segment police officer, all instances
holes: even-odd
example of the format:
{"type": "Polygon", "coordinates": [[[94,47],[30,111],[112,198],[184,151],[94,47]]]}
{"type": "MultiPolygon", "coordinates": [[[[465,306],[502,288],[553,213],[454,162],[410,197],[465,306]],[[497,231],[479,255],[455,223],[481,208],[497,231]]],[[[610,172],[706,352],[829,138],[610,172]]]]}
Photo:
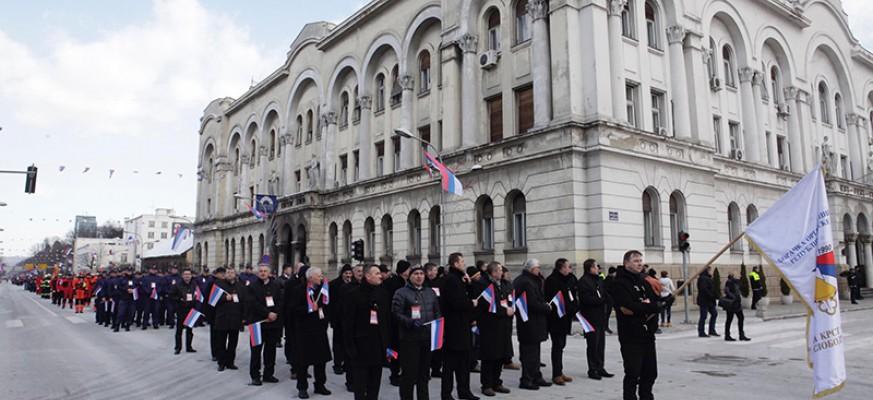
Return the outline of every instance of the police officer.
{"type": "Polygon", "coordinates": [[[764,289],[763,283],[761,277],[759,273],[760,266],[755,266],[749,274],[749,279],[753,298],[751,308],[752,310],[756,310],[756,306],[759,300],[763,297],[764,289]]]}
{"type": "MultiPolygon", "coordinates": [[[[244,288],[237,278],[235,270],[229,268],[224,274],[224,279],[216,279],[214,285],[223,290],[225,294],[219,299],[215,307],[213,325],[214,333],[211,337],[216,353],[218,365],[218,371],[229,369],[236,370],[235,360],[236,350],[238,342],[239,332],[242,326],[243,314],[243,299],[241,298],[244,288]]],[[[218,268],[214,273],[219,274],[223,268],[218,268]]]]}
{"type": "Polygon", "coordinates": [[[297,347],[295,356],[297,360],[297,380],[298,398],[308,398],[308,367],[312,365],[314,381],[314,393],[324,395],[332,394],[325,386],[326,380],[326,363],[331,360],[331,352],[327,334],[329,311],[327,307],[330,301],[329,296],[325,297],[322,291],[324,279],[321,269],[314,267],[304,268],[300,269],[305,272],[306,284],[297,287],[292,298],[288,299],[292,313],[291,317],[295,319],[297,347]]]}
{"type": "Polygon", "coordinates": [[[153,265],[149,267],[149,273],[142,278],[141,283],[141,294],[143,294],[144,312],[142,319],[142,329],[146,330],[150,323],[154,329],[159,329],[158,316],[158,311],[162,287],[161,283],[162,279],[157,273],[157,267],[153,265]]]}
{"type": "Polygon", "coordinates": [[[417,264],[409,269],[409,279],[405,286],[395,292],[392,301],[392,312],[398,325],[399,351],[402,372],[400,390],[400,399],[405,400],[412,400],[414,388],[417,400],[425,400],[429,398],[428,389],[428,382],[430,375],[430,328],[424,324],[440,318],[438,299],[432,289],[424,286],[425,276],[424,268],[417,264]]]}
{"type": "Polygon", "coordinates": [[[130,269],[126,269],[123,276],[118,279],[115,286],[114,295],[114,300],[117,305],[115,312],[115,319],[113,322],[113,331],[118,333],[120,326],[129,332],[134,310],[134,292],[139,290],[133,277],[130,269]]]}
{"type": "Polygon", "coordinates": [[[370,265],[365,273],[363,281],[359,284],[351,283],[343,289],[349,289],[344,295],[342,306],[343,313],[341,326],[344,340],[342,344],[348,357],[346,367],[346,374],[353,376],[352,382],[355,400],[377,400],[381,384],[382,368],[389,346],[391,326],[390,301],[386,291],[382,287],[382,277],[378,266],[370,265]]]}
{"type": "Polygon", "coordinates": [[[642,273],[643,269],[642,254],[635,250],[629,250],[623,257],[623,269],[618,269],[611,287],[611,293],[616,310],[618,333],[624,367],[623,400],[638,400],[637,391],[639,395],[639,400],[654,400],[652,391],[657,375],[655,332],[658,327],[658,315],[660,310],[657,303],[658,296],[644,278],[642,273]]]}
{"type": "Polygon", "coordinates": [[[179,284],[182,280],[175,265],[170,265],[170,273],[165,276],[163,281],[164,287],[164,292],[166,294],[162,301],[163,307],[165,311],[164,320],[170,329],[173,329],[178,318],[178,314],[176,306],[178,302],[169,295],[173,288],[179,284]]]}
{"type": "Polygon", "coordinates": [[[182,273],[181,279],[170,290],[169,299],[175,303],[176,316],[175,325],[175,344],[174,353],[178,355],[181,352],[182,342],[181,336],[184,329],[186,336],[186,352],[193,353],[197,351],[192,347],[193,335],[192,328],[185,326],[184,321],[191,309],[194,308],[195,301],[194,294],[196,290],[196,284],[193,278],[193,274],[191,270],[186,268],[182,273]]]}
{"type": "Polygon", "coordinates": [[[278,379],[274,375],[276,347],[281,335],[283,298],[282,288],[277,280],[270,277],[270,266],[266,264],[260,264],[258,270],[258,279],[248,285],[248,299],[246,309],[246,320],[248,324],[261,322],[262,345],[251,347],[250,369],[251,385],[260,386],[262,382],[277,383],[278,379]],[[261,365],[263,355],[263,378],[261,374],[261,365]]]}
{"type": "Polygon", "coordinates": [[[133,301],[134,314],[133,321],[137,327],[141,327],[145,309],[145,304],[147,293],[146,288],[142,286],[143,275],[141,271],[135,271],[134,276],[134,282],[137,289],[133,301]]]}
{"type": "Polygon", "coordinates": [[[580,301],[580,310],[583,317],[594,327],[594,331],[585,334],[587,349],[588,375],[590,379],[598,380],[615,376],[606,371],[604,366],[605,346],[605,328],[607,324],[607,295],[605,287],[605,282],[600,276],[600,267],[594,259],[588,259],[583,262],[583,273],[578,282],[578,297],[580,301]]]}
{"type": "Polygon", "coordinates": [[[449,269],[440,288],[439,307],[444,320],[443,368],[441,384],[441,398],[446,399],[452,398],[453,385],[456,380],[459,399],[472,400],[479,400],[478,396],[473,395],[470,389],[470,359],[469,355],[472,349],[471,324],[473,313],[478,301],[469,299],[467,291],[470,279],[465,273],[466,267],[462,253],[452,253],[449,257],[449,269]]]}

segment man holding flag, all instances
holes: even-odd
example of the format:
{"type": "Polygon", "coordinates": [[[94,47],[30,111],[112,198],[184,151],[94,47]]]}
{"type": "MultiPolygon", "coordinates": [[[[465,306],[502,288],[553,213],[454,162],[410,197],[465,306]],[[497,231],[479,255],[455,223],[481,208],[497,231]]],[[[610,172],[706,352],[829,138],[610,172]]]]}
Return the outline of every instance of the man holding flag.
{"type": "Polygon", "coordinates": [[[182,343],[181,335],[184,329],[186,336],[186,352],[192,353],[197,351],[192,348],[193,334],[192,328],[184,325],[185,318],[194,307],[195,301],[194,296],[197,286],[193,279],[193,272],[189,269],[183,270],[181,280],[175,285],[171,287],[169,296],[170,300],[174,302],[177,313],[177,318],[175,322],[175,355],[181,353],[182,343]]]}
{"type": "Polygon", "coordinates": [[[519,312],[516,322],[522,371],[519,388],[529,390],[537,390],[541,387],[547,387],[553,384],[544,380],[540,369],[541,355],[541,343],[548,339],[548,326],[547,319],[552,310],[544,295],[543,289],[544,283],[541,273],[541,267],[539,261],[535,259],[530,259],[525,262],[523,272],[514,280],[513,285],[517,296],[525,300],[527,313],[519,312]],[[522,315],[526,313],[526,318],[522,315]]]}
{"type": "Polygon", "coordinates": [[[355,400],[378,400],[381,383],[382,368],[390,346],[391,328],[391,304],[387,293],[382,287],[382,276],[378,266],[372,265],[367,268],[362,281],[357,285],[348,284],[350,289],[343,294],[341,326],[344,331],[342,335],[343,341],[340,345],[344,347],[343,353],[348,356],[346,374],[351,374],[355,400]]]}
{"type": "Polygon", "coordinates": [[[552,373],[552,382],[557,385],[562,386],[566,383],[572,382],[572,378],[563,374],[563,352],[566,345],[567,336],[570,334],[572,322],[577,309],[577,300],[575,295],[577,280],[572,271],[572,267],[569,261],[563,257],[556,261],[554,270],[545,281],[544,288],[545,298],[552,299],[551,303],[555,310],[548,315],[548,329],[552,344],[551,351],[552,373]]]}
{"type": "Polygon", "coordinates": [[[465,272],[466,268],[463,255],[459,253],[453,253],[448,257],[449,268],[440,288],[439,307],[444,319],[442,326],[444,332],[443,355],[443,370],[441,384],[441,399],[447,399],[452,398],[453,387],[456,380],[458,397],[467,400],[479,400],[470,389],[470,359],[469,355],[472,350],[471,323],[474,309],[479,302],[475,299],[471,301],[467,294],[467,290],[470,280],[465,272]]]}
{"type": "Polygon", "coordinates": [[[499,393],[507,393],[511,392],[503,384],[501,377],[504,361],[512,358],[512,320],[514,313],[514,308],[512,302],[512,285],[502,279],[503,273],[503,266],[498,262],[493,261],[486,265],[486,273],[481,278],[478,285],[485,288],[483,292],[489,288],[493,291],[492,305],[485,301],[480,301],[476,308],[475,320],[481,337],[479,354],[481,361],[480,383],[483,395],[491,397],[499,393]]]}
{"type": "Polygon", "coordinates": [[[154,264],[149,267],[149,273],[141,279],[141,290],[145,293],[144,306],[144,311],[142,319],[142,329],[146,330],[151,322],[153,329],[159,329],[158,318],[159,302],[162,278],[157,275],[157,268],[154,264]]]}
{"type": "Polygon", "coordinates": [[[287,317],[294,318],[295,334],[297,342],[295,356],[297,360],[297,386],[299,398],[308,398],[309,379],[308,368],[312,366],[314,381],[314,393],[326,396],[332,394],[326,387],[326,363],[332,359],[327,333],[327,329],[329,321],[327,308],[330,299],[325,295],[328,291],[324,289],[324,278],[321,269],[314,267],[302,267],[301,272],[306,276],[306,284],[298,286],[288,301],[291,314],[287,317]]]}
{"type": "Polygon", "coordinates": [[[270,277],[271,270],[270,265],[262,262],[258,267],[257,279],[248,286],[247,304],[244,308],[246,312],[246,320],[249,324],[260,322],[263,344],[251,347],[250,368],[251,386],[261,386],[262,382],[277,383],[278,379],[274,375],[276,346],[281,336],[282,319],[281,311],[283,304],[283,292],[279,281],[270,277]],[[262,354],[263,356],[263,379],[261,373],[261,368],[262,354]]]}
{"type": "Polygon", "coordinates": [[[424,268],[418,264],[409,268],[409,279],[405,286],[396,291],[392,300],[391,310],[398,325],[399,337],[399,349],[401,368],[400,400],[412,400],[414,389],[418,400],[429,400],[428,383],[430,375],[429,369],[431,356],[429,327],[424,324],[437,319],[441,316],[438,302],[438,298],[432,289],[424,286],[425,276],[424,268]]]}
{"type": "Polygon", "coordinates": [[[814,397],[819,398],[839,391],[846,382],[845,360],[838,293],[837,265],[833,240],[833,227],[821,168],[817,166],[793,188],[775,203],[771,208],[748,227],[745,233],[752,246],[772,264],[777,267],[807,308],[807,359],[813,371],[814,397]]]}
{"type": "Polygon", "coordinates": [[[210,294],[210,303],[215,308],[214,315],[214,345],[217,352],[218,370],[231,369],[236,371],[235,358],[239,334],[243,319],[243,299],[241,298],[244,288],[238,280],[235,269],[228,269],[225,273],[225,279],[217,279],[214,283],[213,291],[216,298],[214,305],[210,294]]]}
{"type": "Polygon", "coordinates": [[[583,274],[578,283],[578,296],[580,303],[580,316],[591,325],[592,331],[585,333],[587,348],[588,375],[590,379],[598,380],[615,376],[604,369],[605,343],[605,332],[607,324],[607,296],[604,280],[599,277],[600,267],[594,259],[588,259],[583,262],[583,274]]]}

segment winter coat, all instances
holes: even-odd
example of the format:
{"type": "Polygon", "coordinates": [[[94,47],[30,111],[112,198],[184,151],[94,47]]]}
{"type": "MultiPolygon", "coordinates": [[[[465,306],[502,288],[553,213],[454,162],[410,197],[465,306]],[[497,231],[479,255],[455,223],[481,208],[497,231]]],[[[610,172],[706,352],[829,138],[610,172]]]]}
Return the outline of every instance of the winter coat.
{"type": "Polygon", "coordinates": [[[580,303],[580,309],[582,316],[597,329],[606,327],[606,317],[608,309],[608,296],[605,281],[598,276],[589,274],[585,274],[578,280],[578,296],[580,303]]]}
{"type": "Polygon", "coordinates": [[[470,351],[472,347],[471,327],[474,305],[467,295],[467,284],[463,282],[464,272],[450,267],[441,283],[439,301],[440,311],[445,319],[444,336],[444,344],[443,349],[453,351],[470,351]]]}
{"type": "Polygon", "coordinates": [[[613,280],[611,293],[616,311],[619,340],[623,341],[654,340],[656,331],[658,327],[658,320],[657,315],[660,310],[657,304],[658,296],[644,279],[643,274],[633,273],[623,268],[617,270],[615,279],[613,280]],[[629,311],[633,315],[626,315],[623,309],[629,311]],[[649,303],[643,303],[646,299],[649,303]]]}
{"type": "Polygon", "coordinates": [[[390,302],[387,292],[380,286],[374,286],[364,282],[359,285],[347,285],[351,289],[344,293],[342,308],[341,324],[343,331],[344,346],[349,362],[353,366],[382,366],[386,358],[386,349],[390,346],[391,318],[390,302]],[[371,323],[371,312],[376,312],[375,324],[371,323]]]}
{"type": "Polygon", "coordinates": [[[736,313],[742,311],[741,295],[739,287],[739,282],[736,278],[732,279],[729,278],[725,286],[725,295],[723,298],[722,305],[725,311],[736,313]]]}
{"type": "Polygon", "coordinates": [[[697,281],[698,292],[697,301],[698,306],[709,307],[715,305],[717,298],[713,281],[711,277],[707,272],[703,272],[699,277],[697,281]]]}
{"type": "Polygon", "coordinates": [[[493,283],[494,285],[497,305],[497,312],[492,314],[489,310],[490,304],[485,299],[480,299],[475,310],[475,318],[481,340],[479,342],[479,356],[481,360],[491,361],[498,360],[506,360],[512,357],[512,317],[507,314],[507,310],[513,307],[511,299],[513,289],[511,283],[504,281],[493,282],[488,276],[483,276],[477,286],[479,293],[493,283]]]}
{"type": "Polygon", "coordinates": [[[238,330],[242,326],[243,318],[244,298],[242,298],[245,288],[238,280],[232,283],[227,280],[220,280],[216,279],[214,284],[226,292],[219,300],[215,307],[213,327],[218,330],[238,330]],[[227,295],[231,295],[231,300],[227,300],[227,295]]]}
{"type": "Polygon", "coordinates": [[[192,308],[194,307],[196,301],[194,296],[196,285],[193,278],[187,284],[181,278],[177,283],[177,284],[171,287],[169,297],[171,301],[175,302],[177,315],[180,319],[184,319],[192,308]]]}
{"type": "Polygon", "coordinates": [[[261,328],[263,330],[281,329],[285,315],[283,315],[284,293],[278,280],[270,278],[265,284],[260,278],[250,284],[247,288],[246,302],[244,306],[245,315],[245,319],[249,324],[262,321],[261,328]],[[266,320],[271,312],[277,314],[277,319],[271,322],[266,320]],[[267,298],[272,296],[272,306],[268,305],[267,298]]]}
{"type": "Polygon", "coordinates": [[[407,283],[406,286],[396,291],[392,299],[391,311],[398,326],[399,336],[399,340],[416,340],[425,341],[430,339],[430,331],[429,326],[422,325],[428,323],[436,319],[440,318],[440,311],[437,297],[432,289],[427,287],[416,288],[412,283],[407,283]],[[420,316],[417,320],[412,318],[412,309],[413,305],[419,307],[420,316]]]}
{"type": "Polygon", "coordinates": [[[548,316],[548,329],[551,334],[562,335],[567,335],[570,333],[572,321],[577,310],[577,298],[576,293],[577,279],[572,273],[565,276],[556,270],[546,278],[544,286],[544,297],[547,302],[552,300],[559,291],[563,294],[565,306],[565,313],[563,317],[558,317],[557,306],[553,304],[551,305],[552,309],[548,316]]]}
{"type": "Polygon", "coordinates": [[[520,297],[526,294],[528,321],[526,322],[522,321],[521,313],[516,313],[517,334],[519,343],[524,344],[533,344],[542,342],[548,339],[548,315],[553,312],[544,295],[543,290],[543,277],[534,275],[525,269],[514,281],[513,285],[517,296],[520,297]]]}
{"type": "Polygon", "coordinates": [[[328,339],[327,330],[329,322],[329,311],[319,293],[321,285],[311,287],[302,284],[295,287],[289,300],[290,317],[294,318],[295,338],[297,346],[295,355],[300,366],[317,365],[332,360],[331,351],[328,339]],[[310,311],[308,305],[307,296],[317,305],[315,311],[310,311]]]}

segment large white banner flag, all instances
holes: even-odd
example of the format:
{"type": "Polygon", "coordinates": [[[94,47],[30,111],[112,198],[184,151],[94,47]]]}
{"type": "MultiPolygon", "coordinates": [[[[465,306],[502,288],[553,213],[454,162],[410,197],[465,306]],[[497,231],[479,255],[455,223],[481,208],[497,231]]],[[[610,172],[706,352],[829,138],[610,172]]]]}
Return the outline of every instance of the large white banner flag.
{"type": "Polygon", "coordinates": [[[807,360],[813,370],[814,384],[814,397],[819,398],[839,391],[846,382],[845,363],[838,292],[838,270],[833,243],[833,228],[821,168],[816,167],[793,188],[776,202],[769,210],[748,227],[745,234],[755,248],[779,269],[792,287],[800,295],[807,308],[807,360]]]}

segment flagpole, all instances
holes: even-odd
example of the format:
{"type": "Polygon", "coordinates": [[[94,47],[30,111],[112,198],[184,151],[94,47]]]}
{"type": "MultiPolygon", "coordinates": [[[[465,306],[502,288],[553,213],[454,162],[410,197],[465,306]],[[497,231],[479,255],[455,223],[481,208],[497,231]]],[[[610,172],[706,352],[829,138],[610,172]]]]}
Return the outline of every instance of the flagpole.
{"type": "Polygon", "coordinates": [[[743,232],[724,246],[723,248],[712,257],[710,259],[704,266],[693,275],[685,280],[679,287],[672,292],[673,297],[677,296],[680,292],[684,290],[687,285],[701,274],[709,267],[723,254],[733,245],[737,242],[744,237],[745,233],[743,232]]]}

